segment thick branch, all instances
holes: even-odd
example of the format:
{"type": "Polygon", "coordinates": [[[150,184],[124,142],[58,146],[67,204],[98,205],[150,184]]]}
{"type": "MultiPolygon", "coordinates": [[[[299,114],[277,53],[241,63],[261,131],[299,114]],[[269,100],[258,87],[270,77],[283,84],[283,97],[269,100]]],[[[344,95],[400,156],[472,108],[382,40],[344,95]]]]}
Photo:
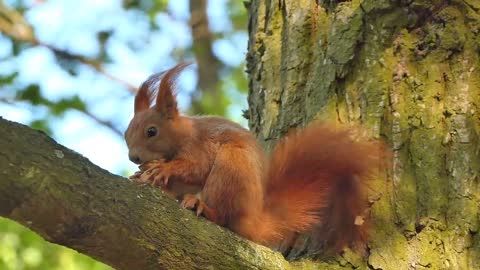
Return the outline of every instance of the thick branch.
{"type": "Polygon", "coordinates": [[[94,165],[84,157],[56,143],[44,134],[22,125],[0,119],[0,215],[17,221],[37,232],[49,241],[70,247],[120,269],[290,269],[289,264],[278,254],[266,248],[241,239],[233,234],[211,223],[196,217],[189,211],[181,209],[177,203],[165,196],[160,190],[149,187],[139,187],[94,165]]]}

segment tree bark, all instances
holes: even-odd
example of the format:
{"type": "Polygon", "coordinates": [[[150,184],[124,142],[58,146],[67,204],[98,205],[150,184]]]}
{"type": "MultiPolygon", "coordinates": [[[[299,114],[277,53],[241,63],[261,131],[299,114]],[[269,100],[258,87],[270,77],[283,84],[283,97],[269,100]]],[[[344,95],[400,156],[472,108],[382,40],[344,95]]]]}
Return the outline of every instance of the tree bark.
{"type": "MultiPolygon", "coordinates": [[[[393,156],[391,167],[383,179],[374,180],[370,191],[372,224],[368,253],[364,258],[347,253],[337,261],[339,265],[373,269],[480,269],[479,217],[478,208],[480,202],[478,182],[479,173],[480,87],[480,2],[476,0],[428,1],[381,0],[325,1],[301,0],[254,0],[250,3],[249,48],[247,58],[250,88],[248,117],[250,127],[268,148],[292,127],[303,126],[314,119],[328,120],[344,125],[361,124],[372,137],[384,138],[392,148],[393,156]]],[[[307,237],[299,241],[290,253],[288,258],[319,254],[307,237]]]]}
{"type": "Polygon", "coordinates": [[[69,247],[93,257],[118,269],[291,269],[289,263],[285,261],[281,255],[269,249],[245,240],[222,228],[195,216],[189,211],[181,209],[178,203],[164,195],[159,189],[148,187],[140,187],[121,177],[113,175],[95,165],[80,155],[56,143],[44,134],[19,124],[0,119],[0,216],[15,220],[43,236],[48,241],[69,247]]]}

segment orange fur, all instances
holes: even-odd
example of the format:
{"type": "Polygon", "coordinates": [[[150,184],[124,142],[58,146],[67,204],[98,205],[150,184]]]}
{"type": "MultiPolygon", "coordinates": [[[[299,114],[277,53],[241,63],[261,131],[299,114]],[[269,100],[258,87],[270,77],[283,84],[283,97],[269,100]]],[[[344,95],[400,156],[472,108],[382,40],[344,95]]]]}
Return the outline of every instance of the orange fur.
{"type": "MultiPolygon", "coordinates": [[[[126,133],[126,140],[131,154],[136,155],[141,163],[150,162],[144,179],[164,189],[175,197],[184,197],[183,207],[196,209],[197,214],[202,214],[214,222],[258,243],[273,245],[297,232],[304,232],[319,224],[324,231],[320,240],[333,248],[340,249],[347,245],[360,243],[366,240],[365,226],[355,225],[355,219],[363,214],[366,208],[364,192],[365,184],[378,159],[378,144],[361,140],[353,141],[351,132],[324,124],[314,123],[305,129],[293,132],[280,141],[268,161],[252,134],[239,125],[225,119],[216,117],[191,117],[179,115],[174,94],[174,82],[177,75],[187,65],[179,65],[165,73],[160,84],[155,106],[150,106],[151,96],[140,91],[135,102],[135,114],[126,133]],[[147,137],[145,131],[150,127],[159,128],[159,133],[153,137],[147,137]]],[[[153,80],[149,79],[144,85],[150,87],[160,76],[156,76],[153,80]]]]}
{"type": "Polygon", "coordinates": [[[157,107],[162,110],[171,110],[171,112],[177,112],[177,105],[175,97],[175,85],[176,79],[181,72],[192,63],[182,63],[169,70],[151,75],[140,87],[136,95],[134,105],[134,111],[135,113],[146,110],[151,106],[154,101],[156,101],[157,107]]]}
{"type": "Polygon", "coordinates": [[[366,224],[355,224],[365,213],[366,205],[365,194],[366,181],[372,176],[373,170],[379,162],[381,146],[378,142],[368,142],[364,140],[354,141],[351,132],[345,129],[337,129],[326,124],[314,123],[305,129],[289,135],[278,145],[273,154],[269,172],[269,182],[267,188],[267,197],[271,198],[267,204],[267,208],[283,207],[284,211],[278,211],[282,215],[279,220],[293,220],[287,230],[296,231],[307,229],[316,222],[322,225],[322,240],[328,245],[340,249],[349,244],[361,245],[366,239],[366,224]]]}

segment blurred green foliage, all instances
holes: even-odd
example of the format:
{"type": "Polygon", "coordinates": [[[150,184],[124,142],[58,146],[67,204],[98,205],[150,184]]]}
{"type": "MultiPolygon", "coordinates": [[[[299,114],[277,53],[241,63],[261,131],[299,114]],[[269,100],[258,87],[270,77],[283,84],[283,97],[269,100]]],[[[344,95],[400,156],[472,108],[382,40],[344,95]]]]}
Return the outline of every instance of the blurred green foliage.
{"type": "MultiPolygon", "coordinates": [[[[120,41],[113,30],[91,30],[95,36],[98,47],[98,52],[91,54],[83,55],[67,47],[48,42],[43,43],[36,35],[34,26],[32,32],[33,36],[15,37],[17,33],[10,33],[0,27],[0,38],[7,38],[11,43],[10,53],[0,55],[0,61],[12,59],[33,48],[46,48],[52,52],[53,60],[56,65],[73,78],[80,76],[87,66],[108,77],[113,76],[113,81],[120,84],[119,95],[129,87],[137,87],[108,72],[108,65],[116,65],[113,57],[108,51],[108,45],[117,42],[133,52],[144,50],[151,40],[146,39],[142,40],[128,39],[120,41]]],[[[26,85],[17,81],[18,71],[11,74],[0,74],[0,102],[7,102],[13,104],[23,104],[31,106],[32,110],[36,108],[46,109],[48,112],[33,116],[27,124],[34,128],[39,129],[54,137],[52,122],[72,110],[81,112],[88,117],[92,116],[89,103],[82,99],[82,95],[68,96],[59,100],[52,101],[50,97],[45,96],[45,92],[41,85],[35,84],[26,85]]],[[[230,106],[238,104],[238,100],[233,99],[228,91],[234,89],[245,96],[248,89],[243,61],[240,65],[233,65],[225,60],[230,57],[223,54],[223,58],[218,56],[220,81],[217,82],[221,93],[214,98],[207,91],[203,92],[198,91],[191,94],[191,97],[200,97],[197,109],[191,108],[187,111],[195,114],[200,113],[233,117],[227,113],[230,106]]],[[[121,0],[123,10],[134,12],[138,18],[144,15],[149,18],[149,25],[146,34],[157,35],[174,35],[176,30],[166,30],[155,20],[158,14],[191,28],[188,18],[177,18],[172,15],[169,6],[173,2],[166,0],[147,1],[141,0],[121,0]]],[[[226,41],[231,44],[238,44],[238,33],[245,33],[248,19],[245,4],[241,1],[225,0],[226,11],[231,27],[225,27],[226,30],[212,30],[213,41],[212,46],[218,41],[226,41]]],[[[1,9],[0,16],[13,23],[25,24],[26,29],[36,25],[28,25],[27,20],[14,21],[19,17],[27,16],[28,11],[33,5],[29,1],[15,0],[6,1],[0,0],[0,6],[9,3],[8,9],[1,9]],[[17,12],[9,18],[9,9],[17,12]]],[[[165,63],[171,62],[167,67],[186,60],[190,60],[195,58],[193,51],[197,49],[197,44],[193,43],[186,46],[169,48],[171,59],[158,61],[165,63]]],[[[116,125],[106,125],[117,133],[123,127],[116,125]]],[[[39,6],[48,1],[37,0],[39,6]]],[[[238,51],[238,55],[243,55],[246,51],[238,51]]],[[[245,123],[244,119],[234,117],[239,121],[245,123]]],[[[110,119],[101,119],[110,124],[110,119]]],[[[57,1],[60,6],[63,1],[57,1]]]]}
{"type": "Polygon", "coordinates": [[[92,259],[73,250],[57,245],[49,243],[44,240],[38,235],[28,229],[17,223],[0,217],[0,269],[5,270],[31,270],[35,269],[56,270],[82,270],[86,269],[93,270],[108,270],[113,268],[92,259]]]}
{"type": "Polygon", "coordinates": [[[17,90],[16,100],[21,101],[27,101],[34,105],[43,105],[49,108],[51,114],[56,115],[60,115],[64,113],[68,110],[74,109],[80,111],[86,111],[86,105],[76,94],[72,97],[68,98],[62,98],[55,102],[45,98],[41,94],[40,89],[38,85],[30,85],[24,89],[17,90]]]}

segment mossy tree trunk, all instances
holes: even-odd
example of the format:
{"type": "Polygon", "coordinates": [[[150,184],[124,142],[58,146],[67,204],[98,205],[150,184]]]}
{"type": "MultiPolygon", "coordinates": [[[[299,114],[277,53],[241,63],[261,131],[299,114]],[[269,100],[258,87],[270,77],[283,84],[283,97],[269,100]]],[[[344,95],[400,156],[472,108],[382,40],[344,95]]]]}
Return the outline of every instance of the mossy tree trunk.
{"type": "MultiPolygon", "coordinates": [[[[250,4],[248,67],[250,82],[249,108],[250,127],[268,147],[292,127],[303,126],[315,119],[334,121],[340,124],[361,124],[372,137],[384,137],[393,150],[392,162],[383,179],[377,179],[371,188],[371,214],[373,222],[371,238],[366,258],[362,259],[348,253],[338,261],[341,265],[375,269],[480,269],[480,246],[478,232],[479,189],[478,184],[480,160],[479,155],[480,103],[480,0],[389,1],[385,0],[324,1],[302,0],[253,0],[250,4]]],[[[294,258],[301,254],[316,254],[307,240],[298,244],[289,257],[294,258]]]]}

